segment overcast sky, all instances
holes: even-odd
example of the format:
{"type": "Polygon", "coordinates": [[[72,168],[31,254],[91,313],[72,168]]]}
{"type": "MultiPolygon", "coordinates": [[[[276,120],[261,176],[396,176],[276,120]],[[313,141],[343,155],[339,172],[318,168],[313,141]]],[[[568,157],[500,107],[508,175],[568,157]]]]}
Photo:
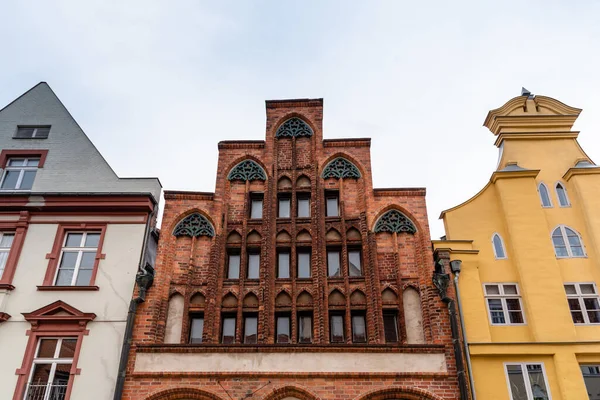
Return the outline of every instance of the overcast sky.
{"type": "Polygon", "coordinates": [[[0,102],[3,106],[40,81],[47,81],[120,176],[159,176],[165,189],[214,191],[218,144],[220,140],[265,139],[265,99],[324,98],[324,138],[371,137],[373,175],[375,187],[426,187],[432,238],[444,235],[439,213],[468,199],[485,185],[497,163],[497,152],[492,134],[481,126],[487,112],[519,94],[522,86],[584,110],[574,128],[581,131],[580,142],[592,160],[600,161],[600,1],[407,2],[401,1],[137,1],[5,1],[1,8],[0,102]]]}

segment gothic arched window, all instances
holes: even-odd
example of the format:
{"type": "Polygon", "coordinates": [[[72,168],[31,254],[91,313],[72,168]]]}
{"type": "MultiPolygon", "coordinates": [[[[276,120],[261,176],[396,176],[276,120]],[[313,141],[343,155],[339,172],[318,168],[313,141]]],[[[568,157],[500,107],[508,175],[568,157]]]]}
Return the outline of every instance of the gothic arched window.
{"type": "Polygon", "coordinates": [[[322,178],[355,178],[357,179],[361,177],[360,171],[358,169],[355,165],[346,159],[342,157],[338,157],[328,163],[325,167],[322,174],[322,178]]]}
{"type": "Polygon", "coordinates": [[[543,207],[552,207],[552,204],[548,189],[544,183],[540,183],[538,187],[538,189],[541,201],[543,207]]]}
{"type": "Polygon", "coordinates": [[[404,232],[413,234],[416,233],[416,228],[413,222],[406,216],[399,211],[394,209],[388,211],[379,218],[375,225],[374,232],[377,233],[381,232],[400,233],[404,232]]]}
{"type": "Polygon", "coordinates": [[[250,181],[255,180],[266,180],[267,177],[265,172],[261,166],[253,160],[248,159],[239,163],[231,169],[228,175],[227,179],[231,181],[234,180],[250,181]]]}
{"type": "Polygon", "coordinates": [[[507,257],[506,252],[503,241],[500,235],[496,233],[492,236],[492,241],[495,257],[497,259],[506,259],[507,257]]]}
{"type": "Polygon", "coordinates": [[[585,257],[585,254],[582,242],[579,234],[569,227],[561,225],[556,228],[555,229],[552,234],[552,240],[556,256],[562,258],[585,257]]]}
{"type": "Polygon", "coordinates": [[[569,200],[568,199],[566,190],[562,184],[561,183],[557,183],[555,188],[559,203],[560,207],[566,207],[570,206],[569,200]]]}
{"type": "Polygon", "coordinates": [[[210,222],[204,216],[199,213],[194,213],[189,215],[179,222],[176,226],[173,232],[173,236],[188,236],[192,237],[205,236],[213,237],[215,234],[214,228],[210,222]]]}
{"type": "Polygon", "coordinates": [[[308,124],[301,119],[296,117],[292,117],[287,120],[277,129],[275,137],[294,137],[311,136],[313,135],[313,131],[308,124]]]}

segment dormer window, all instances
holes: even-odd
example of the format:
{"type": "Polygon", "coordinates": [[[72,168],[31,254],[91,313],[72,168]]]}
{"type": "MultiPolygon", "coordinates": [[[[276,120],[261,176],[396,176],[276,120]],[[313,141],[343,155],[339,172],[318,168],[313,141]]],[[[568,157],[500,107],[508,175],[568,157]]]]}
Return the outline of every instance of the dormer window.
{"type": "Polygon", "coordinates": [[[51,126],[18,126],[16,134],[14,137],[20,139],[44,139],[48,138],[51,126]]]}

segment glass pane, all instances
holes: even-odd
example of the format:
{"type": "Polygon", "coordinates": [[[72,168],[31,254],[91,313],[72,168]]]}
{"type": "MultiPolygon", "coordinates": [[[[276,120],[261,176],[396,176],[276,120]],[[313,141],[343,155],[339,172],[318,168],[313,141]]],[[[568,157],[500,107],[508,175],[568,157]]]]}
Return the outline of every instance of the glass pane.
{"type": "Polygon", "coordinates": [[[9,248],[13,245],[12,244],[14,238],[14,234],[10,233],[4,233],[0,241],[0,247],[3,248],[9,248]]]}
{"type": "MultiPolygon", "coordinates": [[[[66,393],[66,388],[68,384],[70,373],[71,368],[71,364],[57,364],[54,376],[53,383],[52,393],[66,393]]],[[[58,399],[62,400],[65,397],[50,397],[50,400],[58,399]]]]}
{"type": "Polygon", "coordinates": [[[60,266],[61,270],[63,268],[68,268],[73,269],[75,268],[78,255],[78,252],[75,252],[63,251],[60,266]]]}
{"type": "Polygon", "coordinates": [[[575,298],[569,298],[571,299],[567,299],[570,309],[571,310],[581,310],[579,300],[575,298]]]}
{"type": "Polygon", "coordinates": [[[6,264],[7,259],[9,254],[8,251],[4,251],[0,252],[0,278],[2,277],[6,264]]]}
{"type": "Polygon", "coordinates": [[[597,310],[600,308],[598,304],[598,299],[596,298],[585,298],[583,299],[585,307],[588,310],[597,310]]]}
{"type": "Polygon", "coordinates": [[[397,323],[397,319],[394,313],[387,312],[383,314],[385,341],[388,343],[393,343],[398,342],[397,323]]]}
{"type": "Polygon", "coordinates": [[[311,343],[312,339],[312,316],[299,316],[299,328],[298,326],[299,343],[311,343]]]}
{"type": "Polygon", "coordinates": [[[537,364],[533,364],[531,365],[527,365],[527,370],[529,377],[533,399],[538,400],[549,400],[548,392],[543,374],[541,365],[537,364]]]}
{"type": "Polygon", "coordinates": [[[260,255],[257,253],[250,253],[248,257],[248,274],[247,279],[258,279],[259,277],[260,259],[260,255]]]}
{"type": "Polygon", "coordinates": [[[362,315],[353,315],[352,318],[352,326],[353,342],[357,343],[361,343],[366,342],[366,334],[365,317],[362,315]]]}
{"type": "Polygon", "coordinates": [[[19,127],[17,131],[17,133],[16,137],[21,138],[29,138],[33,136],[34,128],[19,127]]]}
{"type": "Polygon", "coordinates": [[[493,239],[494,248],[496,257],[499,258],[504,258],[505,254],[502,242],[499,236],[495,235],[493,239]]]}
{"type": "Polygon", "coordinates": [[[204,321],[203,317],[195,317],[191,319],[190,338],[190,343],[202,343],[203,327],[204,321]]]}
{"type": "Polygon", "coordinates": [[[87,247],[97,248],[99,244],[100,237],[100,233],[87,233],[84,246],[87,247]]]}
{"type": "Polygon", "coordinates": [[[487,285],[485,286],[486,292],[486,294],[491,295],[499,295],[500,293],[498,285],[487,285]]]}
{"type": "Polygon", "coordinates": [[[506,302],[508,310],[512,311],[516,311],[521,310],[520,303],[519,299],[509,298],[510,299],[506,299],[506,302]]]}
{"type": "Polygon", "coordinates": [[[253,199],[251,205],[251,218],[254,219],[260,219],[262,218],[263,206],[263,201],[260,199],[253,199]]]}
{"type": "Polygon", "coordinates": [[[551,205],[550,199],[549,196],[548,191],[545,185],[541,184],[540,183],[539,190],[541,199],[543,207],[550,207],[551,205]]]}
{"type": "Polygon", "coordinates": [[[600,323],[600,311],[596,310],[597,311],[588,311],[588,316],[590,323],[600,323]]]}
{"type": "Polygon", "coordinates": [[[290,199],[288,198],[281,198],[283,199],[279,199],[279,212],[278,216],[281,218],[289,218],[290,216],[290,199]]]}
{"type": "Polygon", "coordinates": [[[338,207],[338,198],[336,197],[328,197],[326,200],[326,216],[339,216],[338,207]]]}
{"type": "Polygon", "coordinates": [[[34,369],[33,374],[31,380],[31,385],[44,385],[48,383],[50,375],[52,364],[34,364],[34,369]]]}
{"type": "Polygon", "coordinates": [[[557,184],[556,190],[560,205],[563,206],[567,206],[568,204],[568,202],[564,188],[559,184],[558,186],[557,184]]]}
{"type": "Polygon", "coordinates": [[[77,286],[89,286],[90,284],[93,270],[89,269],[79,269],[75,284],[77,286]]]}
{"type": "Polygon", "coordinates": [[[58,273],[57,278],[55,284],[57,286],[70,286],[73,278],[74,270],[72,269],[60,269],[58,273]]]}
{"type": "Polygon", "coordinates": [[[5,171],[4,179],[3,179],[1,188],[4,189],[16,189],[16,185],[19,177],[20,171],[5,171]]]}
{"type": "Polygon", "coordinates": [[[61,348],[59,352],[59,358],[73,358],[74,356],[75,350],[77,343],[77,339],[63,339],[62,342],[61,348]]]}
{"type": "Polygon", "coordinates": [[[327,253],[328,267],[328,271],[329,277],[334,277],[341,276],[340,263],[340,252],[338,251],[328,251],[327,253]]]}
{"type": "Polygon", "coordinates": [[[234,343],[235,339],[235,318],[231,317],[228,317],[223,319],[223,326],[222,343],[227,344],[229,344],[234,343]]]}
{"type": "Polygon", "coordinates": [[[361,252],[357,250],[353,250],[348,252],[349,271],[349,275],[352,276],[361,276],[362,274],[361,263],[361,252]]]}
{"type": "Polygon", "coordinates": [[[14,159],[8,159],[8,163],[7,165],[12,167],[15,166],[25,166],[25,159],[12,158],[14,159]]]}
{"type": "Polygon", "coordinates": [[[257,317],[245,317],[244,328],[245,332],[244,337],[244,343],[249,344],[253,344],[257,343],[257,317]]]}
{"type": "Polygon", "coordinates": [[[582,247],[580,247],[572,246],[571,249],[572,255],[575,257],[584,257],[585,255],[582,247]]]}
{"type": "Polygon", "coordinates": [[[278,255],[278,273],[277,277],[280,278],[289,278],[290,276],[289,263],[290,265],[290,253],[288,252],[279,252],[278,255]]]}
{"type": "Polygon", "coordinates": [[[95,263],[96,257],[96,252],[82,252],[82,256],[80,266],[80,268],[85,269],[93,269],[95,263]]]}
{"type": "Polygon", "coordinates": [[[35,170],[31,171],[24,171],[23,177],[19,187],[19,189],[26,190],[30,190],[32,187],[35,178],[36,172],[35,170]]]}
{"type": "Polygon", "coordinates": [[[582,294],[596,294],[595,289],[593,284],[580,284],[580,289],[582,294]]]}
{"type": "Polygon", "coordinates": [[[68,233],[67,236],[65,243],[65,247],[81,247],[82,237],[83,239],[83,233],[68,233]]]}
{"type": "Polygon", "coordinates": [[[230,254],[229,256],[228,267],[228,279],[239,279],[240,259],[240,255],[238,254],[230,254]]]}
{"type": "Polygon", "coordinates": [[[511,311],[507,314],[509,314],[510,322],[514,324],[520,324],[524,323],[523,315],[522,312],[518,311],[511,311]]]}
{"type": "Polygon", "coordinates": [[[499,299],[488,299],[488,304],[493,324],[502,324],[506,323],[501,300],[499,299]]]}
{"type": "Polygon", "coordinates": [[[597,366],[581,366],[582,373],[588,394],[590,400],[595,400],[600,399],[600,366],[596,365],[597,366]]]}
{"type": "Polygon", "coordinates": [[[572,318],[574,323],[578,324],[582,324],[585,323],[584,316],[583,318],[583,313],[580,311],[573,311],[571,312],[572,318]]]}
{"type": "Polygon", "coordinates": [[[38,138],[47,138],[49,134],[50,128],[48,127],[39,127],[41,128],[36,128],[35,137],[38,138]]]}
{"type": "Polygon", "coordinates": [[[344,342],[343,316],[337,315],[332,315],[330,320],[331,342],[344,342]]]}
{"type": "Polygon", "coordinates": [[[286,316],[282,317],[277,317],[277,343],[289,343],[290,333],[290,318],[286,316]]]}
{"type": "Polygon", "coordinates": [[[509,295],[516,295],[517,293],[517,289],[516,285],[503,285],[504,294],[509,295]]]}
{"type": "Polygon", "coordinates": [[[299,198],[298,201],[298,217],[310,217],[310,200],[307,198],[299,198]]]}
{"type": "Polygon", "coordinates": [[[59,339],[41,339],[40,342],[36,358],[54,358],[57,344],[59,339]]]}
{"type": "Polygon", "coordinates": [[[526,386],[520,365],[507,365],[506,368],[511,392],[513,400],[528,400],[526,386]]]}
{"type": "Polygon", "coordinates": [[[310,252],[304,251],[298,253],[298,278],[310,278],[311,274],[311,263],[310,265],[311,256],[310,252]]]}
{"type": "Polygon", "coordinates": [[[576,290],[575,285],[564,285],[566,293],[569,294],[577,294],[576,290]]]}
{"type": "Polygon", "coordinates": [[[39,159],[28,159],[27,162],[27,166],[30,167],[37,167],[39,164],[39,159]]]}

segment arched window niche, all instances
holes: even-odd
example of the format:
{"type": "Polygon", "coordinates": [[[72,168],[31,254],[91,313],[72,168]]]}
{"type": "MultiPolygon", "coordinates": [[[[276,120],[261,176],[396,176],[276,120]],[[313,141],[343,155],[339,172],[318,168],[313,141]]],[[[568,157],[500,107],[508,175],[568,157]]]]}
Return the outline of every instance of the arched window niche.
{"type": "Polygon", "coordinates": [[[492,237],[492,244],[494,252],[494,254],[496,259],[507,259],[507,255],[503,240],[502,238],[498,233],[494,233],[492,237]]]}

